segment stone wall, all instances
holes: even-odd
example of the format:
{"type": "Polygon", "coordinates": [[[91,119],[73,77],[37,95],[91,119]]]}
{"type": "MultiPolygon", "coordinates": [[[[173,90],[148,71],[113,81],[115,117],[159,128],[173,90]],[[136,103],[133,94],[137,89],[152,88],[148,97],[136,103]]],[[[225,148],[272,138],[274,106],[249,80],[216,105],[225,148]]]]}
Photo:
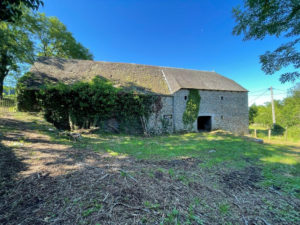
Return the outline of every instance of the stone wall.
{"type": "Polygon", "coordinates": [[[162,109],[157,113],[153,113],[149,118],[148,120],[147,127],[149,132],[157,134],[162,133],[172,133],[173,131],[173,124],[174,126],[173,117],[173,96],[161,96],[162,109]]]}
{"type": "MultiPolygon", "coordinates": [[[[212,130],[220,129],[239,134],[248,134],[248,93],[246,92],[213,91],[201,91],[200,89],[199,93],[201,97],[200,108],[198,116],[211,116],[212,130]]],[[[148,130],[152,133],[169,133],[186,130],[182,119],[189,93],[189,90],[185,89],[181,89],[174,94],[174,96],[162,96],[161,99],[163,107],[157,114],[153,114],[149,117],[147,125],[148,130]]],[[[196,120],[193,125],[193,131],[198,131],[197,122],[196,120]]]]}
{"type": "MultiPolygon", "coordinates": [[[[234,133],[243,134],[248,133],[248,92],[239,92],[217,91],[199,91],[201,98],[199,116],[211,116],[212,120],[212,130],[220,129],[230,131],[234,133]]],[[[177,131],[186,130],[182,120],[183,113],[184,113],[189,92],[189,90],[183,89],[174,94],[174,130],[177,131]]],[[[197,121],[195,121],[193,125],[193,131],[197,131],[197,121]]]]}

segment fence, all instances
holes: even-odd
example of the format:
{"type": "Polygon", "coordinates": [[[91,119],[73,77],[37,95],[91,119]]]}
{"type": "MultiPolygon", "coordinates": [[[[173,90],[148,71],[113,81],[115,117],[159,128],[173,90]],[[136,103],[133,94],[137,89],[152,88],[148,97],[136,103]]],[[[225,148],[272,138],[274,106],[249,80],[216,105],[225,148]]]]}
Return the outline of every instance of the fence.
{"type": "Polygon", "coordinates": [[[4,99],[0,99],[0,113],[11,112],[16,112],[17,110],[17,102],[16,97],[12,96],[7,97],[6,95],[5,97],[2,98],[4,99]]]}
{"type": "Polygon", "coordinates": [[[249,130],[249,132],[252,137],[265,139],[272,140],[286,141],[299,142],[300,140],[300,128],[295,126],[293,127],[286,127],[284,131],[280,134],[273,133],[270,129],[264,128],[259,128],[251,127],[249,130]]]}

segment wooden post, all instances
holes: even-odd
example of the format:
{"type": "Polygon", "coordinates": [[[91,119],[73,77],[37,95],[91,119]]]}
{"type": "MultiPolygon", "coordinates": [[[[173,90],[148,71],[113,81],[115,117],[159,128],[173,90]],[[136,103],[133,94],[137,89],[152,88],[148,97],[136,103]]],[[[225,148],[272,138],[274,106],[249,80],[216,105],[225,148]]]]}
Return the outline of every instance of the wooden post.
{"type": "Polygon", "coordinates": [[[285,136],[285,141],[287,141],[287,137],[288,127],[286,127],[285,136]]]}
{"type": "Polygon", "coordinates": [[[272,117],[273,125],[276,123],[275,114],[274,100],[273,97],[273,89],[271,86],[269,89],[271,93],[271,99],[272,113],[272,117]]]}
{"type": "Polygon", "coordinates": [[[255,127],[254,132],[254,137],[257,138],[257,131],[255,127]]]}
{"type": "Polygon", "coordinates": [[[270,141],[271,137],[271,129],[269,129],[268,132],[268,138],[270,141]]]}

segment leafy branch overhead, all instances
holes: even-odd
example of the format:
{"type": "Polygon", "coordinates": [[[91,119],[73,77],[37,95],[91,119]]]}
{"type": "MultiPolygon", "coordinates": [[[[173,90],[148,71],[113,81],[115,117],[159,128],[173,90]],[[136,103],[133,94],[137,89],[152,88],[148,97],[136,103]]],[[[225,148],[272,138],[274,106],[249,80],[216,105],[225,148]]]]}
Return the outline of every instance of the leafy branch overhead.
{"type": "Polygon", "coordinates": [[[295,71],[286,72],[281,74],[280,81],[283,83],[289,81],[294,81],[298,78],[300,78],[300,73],[296,70],[300,68],[300,60],[299,45],[300,41],[299,37],[300,31],[300,0],[245,0],[243,8],[239,6],[233,9],[233,14],[236,24],[233,30],[233,35],[243,35],[245,41],[252,39],[256,40],[259,39],[263,39],[267,36],[274,36],[279,37],[283,36],[291,41],[283,44],[273,51],[268,51],[264,54],[260,56],[260,61],[262,65],[262,70],[267,74],[271,75],[284,68],[290,66],[294,67],[295,71]]]}
{"type": "Polygon", "coordinates": [[[38,6],[43,6],[44,4],[42,0],[1,0],[0,3],[0,23],[1,21],[10,22],[14,22],[18,21],[23,14],[24,10],[23,6],[24,7],[31,8],[31,9],[36,10],[40,7],[38,6]]]}

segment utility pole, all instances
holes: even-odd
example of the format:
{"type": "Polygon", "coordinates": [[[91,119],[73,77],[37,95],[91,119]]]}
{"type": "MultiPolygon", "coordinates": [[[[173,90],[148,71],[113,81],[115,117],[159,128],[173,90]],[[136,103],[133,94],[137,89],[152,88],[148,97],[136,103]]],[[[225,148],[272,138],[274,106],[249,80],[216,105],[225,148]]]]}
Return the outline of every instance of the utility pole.
{"type": "Polygon", "coordinates": [[[276,123],[275,114],[274,102],[273,95],[273,90],[272,85],[269,89],[271,93],[271,98],[272,112],[272,116],[273,124],[275,124],[276,123]]]}

